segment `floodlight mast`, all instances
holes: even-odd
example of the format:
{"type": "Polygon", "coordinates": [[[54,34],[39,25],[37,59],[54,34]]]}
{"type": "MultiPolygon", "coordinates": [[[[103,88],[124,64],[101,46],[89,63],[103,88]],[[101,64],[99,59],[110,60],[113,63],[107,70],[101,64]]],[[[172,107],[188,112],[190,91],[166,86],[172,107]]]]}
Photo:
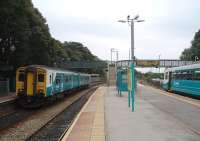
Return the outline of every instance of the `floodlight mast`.
{"type": "Polygon", "coordinates": [[[120,20],[117,22],[126,23],[130,24],[131,28],[131,61],[133,64],[135,60],[134,51],[134,23],[137,22],[144,22],[144,20],[139,20],[138,17],[139,19],[139,15],[136,15],[133,19],[132,17],[131,19],[129,14],[127,17],[127,20],[120,20]]]}
{"type": "Polygon", "coordinates": [[[130,108],[130,96],[132,100],[131,104],[132,102],[132,111],[134,111],[134,105],[135,101],[134,103],[135,99],[134,101],[135,89],[135,64],[134,49],[134,23],[137,22],[142,22],[145,20],[138,20],[139,16],[140,15],[136,15],[134,18],[130,18],[130,14],[129,16],[128,14],[126,22],[125,20],[119,20],[119,22],[125,23],[127,22],[131,27],[131,64],[130,69],[132,70],[131,73],[131,88],[128,93],[128,100],[129,98],[128,102],[129,100],[128,104],[130,108]],[[131,92],[131,97],[130,95],[131,92]]]}

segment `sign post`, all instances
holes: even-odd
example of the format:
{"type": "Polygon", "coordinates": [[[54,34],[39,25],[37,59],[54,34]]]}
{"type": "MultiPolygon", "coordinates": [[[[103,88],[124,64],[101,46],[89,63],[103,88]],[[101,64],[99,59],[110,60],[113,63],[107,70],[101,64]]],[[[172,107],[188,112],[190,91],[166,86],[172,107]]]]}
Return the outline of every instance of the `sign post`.
{"type": "Polygon", "coordinates": [[[135,96],[135,74],[134,65],[132,62],[128,70],[127,76],[128,80],[127,78],[128,83],[127,81],[128,85],[128,104],[129,108],[131,106],[133,112],[134,110],[135,96]]]}
{"type": "Polygon", "coordinates": [[[119,20],[119,22],[125,23],[129,23],[129,24],[131,27],[131,66],[129,66],[130,68],[130,74],[128,74],[132,76],[127,78],[131,78],[130,81],[132,83],[128,84],[130,85],[129,88],[129,93],[128,91],[129,97],[128,95],[129,107],[130,105],[130,94],[131,92],[132,106],[132,111],[134,111],[134,105],[135,89],[135,85],[136,81],[135,83],[136,78],[135,80],[134,67],[135,63],[134,48],[134,23],[137,22],[144,22],[144,20],[139,20],[138,17],[139,19],[139,15],[137,15],[133,18],[130,18],[130,17],[128,14],[127,18],[126,22],[125,20],[119,20]]]}
{"type": "Polygon", "coordinates": [[[131,95],[132,101],[132,111],[134,111],[135,106],[134,108],[135,102],[135,75],[134,71],[135,73],[134,67],[134,63],[131,64],[132,76],[132,80],[131,78],[132,82],[132,87],[131,91],[132,97],[131,95]]]}

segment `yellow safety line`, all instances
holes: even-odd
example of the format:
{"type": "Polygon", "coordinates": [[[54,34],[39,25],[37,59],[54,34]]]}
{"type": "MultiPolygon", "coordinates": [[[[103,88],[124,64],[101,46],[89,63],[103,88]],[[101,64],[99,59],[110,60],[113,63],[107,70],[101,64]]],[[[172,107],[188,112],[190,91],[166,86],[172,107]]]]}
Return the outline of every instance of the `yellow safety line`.
{"type": "MultiPolygon", "coordinates": [[[[163,91],[160,90],[149,86],[146,87],[148,87],[155,91],[159,92],[161,94],[174,98],[180,101],[188,103],[195,106],[200,107],[200,103],[193,102],[185,99],[183,98],[178,97],[174,95],[171,95],[174,93],[171,93],[163,91]],[[170,94],[170,95],[169,96],[169,94],[170,94]]],[[[145,84],[145,86],[146,86],[146,85],[145,84]]]]}
{"type": "Polygon", "coordinates": [[[77,122],[80,116],[87,106],[91,100],[92,98],[95,94],[98,89],[97,89],[92,96],[90,96],[89,100],[88,100],[84,106],[83,106],[81,110],[76,117],[74,121],[66,133],[62,139],[62,141],[66,141],[71,132],[73,128],[77,122]]]}

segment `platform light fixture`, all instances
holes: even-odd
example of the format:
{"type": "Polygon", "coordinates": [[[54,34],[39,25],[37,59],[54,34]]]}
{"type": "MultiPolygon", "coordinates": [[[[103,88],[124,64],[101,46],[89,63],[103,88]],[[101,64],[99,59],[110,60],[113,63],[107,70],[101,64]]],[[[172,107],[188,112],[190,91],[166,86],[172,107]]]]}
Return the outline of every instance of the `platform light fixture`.
{"type": "MultiPolygon", "coordinates": [[[[135,63],[134,48],[134,23],[137,22],[144,22],[144,20],[139,20],[139,15],[137,15],[133,18],[129,17],[131,16],[129,15],[127,16],[127,20],[118,20],[118,22],[124,23],[128,23],[129,26],[131,26],[131,64],[130,69],[132,70],[131,72],[132,76],[131,74],[132,78],[131,77],[132,81],[133,83],[135,79],[134,69],[135,71],[135,63]]],[[[129,104],[128,104],[130,108],[130,98],[131,97],[132,100],[132,111],[134,111],[134,105],[135,101],[134,103],[135,99],[134,101],[135,89],[135,84],[132,83],[131,90],[129,90],[128,98],[129,104]],[[130,95],[131,92],[131,95],[133,96],[130,96],[130,95]]]]}
{"type": "Polygon", "coordinates": [[[128,23],[131,27],[131,59],[133,64],[135,60],[134,53],[134,23],[137,22],[143,22],[146,20],[141,20],[139,19],[139,15],[136,15],[133,19],[132,17],[131,19],[129,14],[127,17],[127,20],[118,20],[118,22],[124,23],[128,23]]]}

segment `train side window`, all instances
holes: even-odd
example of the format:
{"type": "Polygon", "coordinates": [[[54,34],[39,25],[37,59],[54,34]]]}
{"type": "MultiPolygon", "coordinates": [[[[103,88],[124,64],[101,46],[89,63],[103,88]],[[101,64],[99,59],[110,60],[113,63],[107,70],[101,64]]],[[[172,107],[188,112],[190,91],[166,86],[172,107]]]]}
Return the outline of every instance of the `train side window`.
{"type": "Polygon", "coordinates": [[[66,82],[68,82],[69,81],[68,76],[66,76],[65,81],[66,82]]]}
{"type": "Polygon", "coordinates": [[[187,75],[187,80],[192,80],[192,73],[190,71],[187,75]]]}
{"type": "Polygon", "coordinates": [[[193,81],[194,79],[195,81],[195,74],[193,70],[191,71],[192,77],[191,75],[193,81]]]}
{"type": "Polygon", "coordinates": [[[44,74],[38,74],[38,82],[44,82],[44,74]]]}
{"type": "Polygon", "coordinates": [[[187,79],[187,74],[183,72],[184,73],[180,73],[178,74],[178,78],[179,80],[183,80],[187,79]]]}
{"type": "Polygon", "coordinates": [[[24,81],[25,77],[24,73],[20,73],[18,79],[18,81],[24,81]]]}
{"type": "Polygon", "coordinates": [[[60,79],[56,79],[56,84],[59,84],[60,83],[60,79]]]}
{"type": "Polygon", "coordinates": [[[178,78],[178,74],[176,72],[174,75],[174,79],[177,80],[178,78]]]}
{"type": "Polygon", "coordinates": [[[176,74],[176,73],[172,73],[172,78],[174,81],[176,74]]]}
{"type": "Polygon", "coordinates": [[[196,80],[200,80],[200,71],[195,71],[194,79],[196,80]]]}
{"type": "Polygon", "coordinates": [[[175,75],[175,79],[178,80],[181,78],[181,74],[177,73],[175,75]]]}

